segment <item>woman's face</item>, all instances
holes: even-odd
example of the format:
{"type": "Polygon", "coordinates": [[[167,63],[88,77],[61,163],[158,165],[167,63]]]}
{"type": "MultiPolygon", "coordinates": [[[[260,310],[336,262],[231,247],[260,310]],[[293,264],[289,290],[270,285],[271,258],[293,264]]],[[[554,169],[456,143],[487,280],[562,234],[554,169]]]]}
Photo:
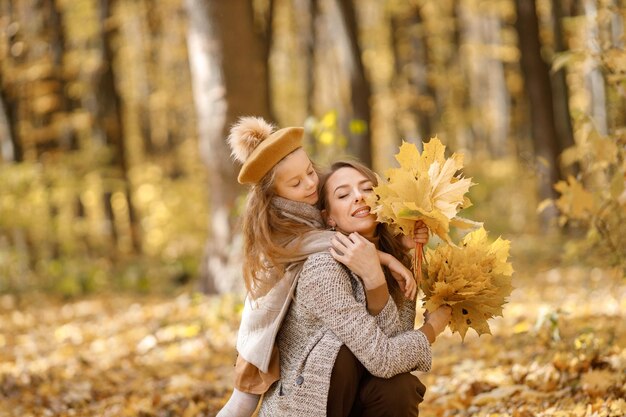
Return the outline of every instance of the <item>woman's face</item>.
{"type": "Polygon", "coordinates": [[[357,232],[367,238],[375,237],[377,224],[375,215],[370,213],[370,207],[365,204],[364,197],[373,191],[373,183],[356,169],[349,167],[342,167],[329,176],[326,183],[327,203],[326,218],[327,224],[332,227],[336,227],[340,230],[347,233],[357,232]]]}
{"type": "Polygon", "coordinates": [[[317,202],[318,198],[317,188],[319,181],[318,175],[306,153],[301,147],[288,155],[277,164],[274,185],[275,192],[279,196],[297,202],[307,203],[313,205],[317,202]]]}

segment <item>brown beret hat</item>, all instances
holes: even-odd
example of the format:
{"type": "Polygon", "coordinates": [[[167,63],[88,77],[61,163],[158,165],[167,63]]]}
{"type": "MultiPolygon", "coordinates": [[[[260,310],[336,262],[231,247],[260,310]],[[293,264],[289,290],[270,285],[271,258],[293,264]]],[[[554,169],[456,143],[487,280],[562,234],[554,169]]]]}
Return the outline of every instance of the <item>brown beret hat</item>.
{"type": "Polygon", "coordinates": [[[243,165],[238,176],[238,183],[243,184],[258,183],[278,162],[295,150],[302,146],[302,142],[304,131],[303,127],[288,127],[279,130],[273,133],[256,147],[246,160],[243,165]]]}

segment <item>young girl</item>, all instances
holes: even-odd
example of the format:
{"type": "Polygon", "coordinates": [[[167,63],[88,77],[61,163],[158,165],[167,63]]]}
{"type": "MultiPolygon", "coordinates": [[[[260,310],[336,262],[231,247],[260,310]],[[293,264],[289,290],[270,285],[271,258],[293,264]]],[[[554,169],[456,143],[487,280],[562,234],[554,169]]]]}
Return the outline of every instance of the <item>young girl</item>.
{"type": "MultiPolygon", "coordinates": [[[[276,130],[261,118],[243,117],[233,126],[228,139],[234,158],[243,164],[238,177],[239,183],[250,185],[246,209],[243,215],[243,273],[248,296],[245,303],[237,343],[238,357],[235,369],[235,386],[230,399],[217,416],[223,417],[252,415],[260,397],[279,377],[279,353],[275,345],[276,334],[287,311],[296,282],[295,278],[309,255],[329,249],[334,232],[321,230],[324,226],[319,210],[314,207],[318,200],[319,177],[315,167],[302,147],[303,129],[297,126],[276,130]]],[[[416,284],[411,273],[394,257],[381,253],[379,258],[398,282],[407,297],[415,298],[416,284]]],[[[421,242],[427,241],[427,236],[422,229],[421,242]]]]}

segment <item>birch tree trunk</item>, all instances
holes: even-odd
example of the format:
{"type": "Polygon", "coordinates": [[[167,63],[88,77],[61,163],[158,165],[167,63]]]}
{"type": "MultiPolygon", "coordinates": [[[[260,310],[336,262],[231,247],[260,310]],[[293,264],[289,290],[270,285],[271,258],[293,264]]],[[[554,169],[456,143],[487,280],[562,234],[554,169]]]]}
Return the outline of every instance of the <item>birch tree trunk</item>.
{"type": "MultiPolygon", "coordinates": [[[[593,118],[594,126],[600,134],[605,135],[608,133],[608,128],[606,108],[606,98],[604,78],[598,65],[594,65],[589,70],[586,76],[587,86],[591,96],[589,112],[593,118]]],[[[587,29],[587,48],[596,56],[602,52],[599,43],[599,30],[597,22],[598,18],[598,11],[594,1],[587,0],[583,0],[583,6],[587,29]]]]}
{"type": "Polygon", "coordinates": [[[237,196],[242,190],[237,186],[235,165],[231,158],[226,140],[228,128],[241,115],[255,115],[270,119],[267,59],[269,42],[255,31],[252,1],[222,1],[184,0],[189,19],[188,49],[198,129],[200,152],[209,172],[209,186],[211,217],[209,221],[210,236],[205,247],[205,253],[200,273],[201,289],[208,293],[220,293],[234,291],[242,291],[240,237],[233,213],[237,196]]]}
{"type": "Polygon", "coordinates": [[[370,106],[371,93],[370,88],[365,72],[365,68],[362,61],[362,55],[358,37],[358,25],[356,11],[354,5],[353,0],[340,0],[339,4],[346,31],[347,39],[350,50],[349,54],[352,61],[352,70],[350,75],[351,85],[351,90],[352,118],[365,121],[367,125],[367,129],[362,132],[349,132],[348,147],[350,154],[357,156],[362,162],[369,166],[372,164],[370,127],[371,123],[370,106]]]}

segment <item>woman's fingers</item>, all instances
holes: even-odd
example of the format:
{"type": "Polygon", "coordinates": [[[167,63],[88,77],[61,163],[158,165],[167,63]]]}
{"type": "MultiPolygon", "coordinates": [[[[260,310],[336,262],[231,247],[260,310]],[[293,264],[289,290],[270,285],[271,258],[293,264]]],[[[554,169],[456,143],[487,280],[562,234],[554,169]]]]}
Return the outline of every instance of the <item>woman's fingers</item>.
{"type": "Polygon", "coordinates": [[[329,250],[330,253],[333,258],[338,261],[343,263],[344,259],[344,256],[340,254],[332,247],[330,247],[329,250]]]}
{"type": "Polygon", "coordinates": [[[332,246],[336,248],[338,250],[343,253],[345,253],[347,249],[351,246],[352,246],[352,242],[348,240],[347,240],[345,236],[341,234],[337,234],[331,238],[331,242],[332,246]]]}
{"type": "Polygon", "coordinates": [[[346,250],[346,248],[343,244],[333,237],[332,239],[331,237],[331,246],[329,250],[333,249],[336,251],[335,253],[345,254],[346,250]]]}
{"type": "Polygon", "coordinates": [[[348,247],[352,246],[354,243],[354,241],[347,236],[339,232],[337,232],[334,237],[335,239],[343,244],[343,246],[348,247]]]}

